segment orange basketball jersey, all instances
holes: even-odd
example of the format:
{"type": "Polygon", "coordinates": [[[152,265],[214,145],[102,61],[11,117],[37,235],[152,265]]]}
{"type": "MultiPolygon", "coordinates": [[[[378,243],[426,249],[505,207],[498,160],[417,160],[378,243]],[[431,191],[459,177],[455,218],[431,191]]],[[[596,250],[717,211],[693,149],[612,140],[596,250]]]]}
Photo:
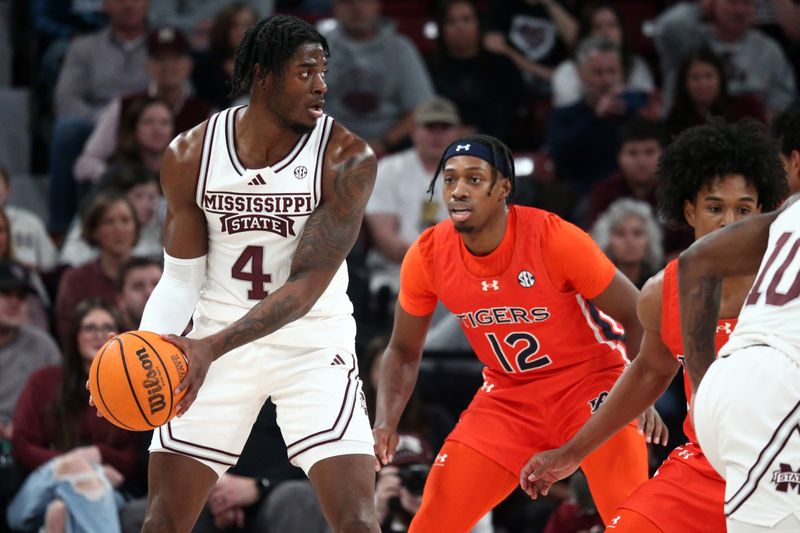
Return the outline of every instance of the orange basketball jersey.
{"type": "Polygon", "coordinates": [[[447,220],[425,231],[414,244],[405,259],[401,276],[400,304],[409,314],[422,315],[432,312],[437,298],[455,315],[477,356],[488,368],[488,372],[517,380],[528,380],[548,377],[591,360],[604,359],[608,366],[624,365],[626,359],[621,326],[588,301],[607,288],[616,269],[585,233],[551,213],[533,208],[509,206],[508,226],[504,240],[496,250],[484,257],[476,257],[469,253],[451,221],[447,220]]]}
{"type": "MultiPolygon", "coordinates": [[[[683,347],[680,320],[680,312],[678,296],[678,277],[677,258],[668,263],[664,271],[662,287],[662,307],[661,330],[662,340],[679,362],[683,363],[683,347]]],[[[719,319],[716,330],[715,343],[717,352],[725,344],[737,323],[737,318],[731,319],[719,319]]],[[[686,416],[683,428],[685,434],[692,444],[697,445],[697,440],[690,415],[686,416]]],[[[684,385],[687,401],[691,402],[691,381],[684,368],[684,385]]]]}

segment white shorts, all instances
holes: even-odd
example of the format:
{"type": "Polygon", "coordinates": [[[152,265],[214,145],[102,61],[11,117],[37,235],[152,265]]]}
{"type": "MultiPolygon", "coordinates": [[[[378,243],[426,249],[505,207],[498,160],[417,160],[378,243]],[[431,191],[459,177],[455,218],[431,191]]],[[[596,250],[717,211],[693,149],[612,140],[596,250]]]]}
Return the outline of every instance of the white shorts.
{"type": "MultiPolygon", "coordinates": [[[[220,475],[236,463],[262,405],[269,396],[276,406],[278,424],[287,447],[288,459],[307,473],[316,462],[329,457],[350,454],[373,455],[373,440],[356,358],[349,350],[331,348],[301,348],[257,341],[231,351],[212,363],[195,401],[184,414],[155,430],[150,450],[172,452],[191,457],[208,466],[220,475]]],[[[224,325],[214,322],[198,320],[189,337],[202,337],[220,330],[224,325]]]]}
{"type": "Polygon", "coordinates": [[[699,385],[694,404],[694,422],[699,443],[710,463],[726,481],[725,513],[731,527],[731,521],[769,528],[773,527],[789,516],[800,518],[800,368],[794,359],[764,344],[739,350],[714,362],[699,385]]]}

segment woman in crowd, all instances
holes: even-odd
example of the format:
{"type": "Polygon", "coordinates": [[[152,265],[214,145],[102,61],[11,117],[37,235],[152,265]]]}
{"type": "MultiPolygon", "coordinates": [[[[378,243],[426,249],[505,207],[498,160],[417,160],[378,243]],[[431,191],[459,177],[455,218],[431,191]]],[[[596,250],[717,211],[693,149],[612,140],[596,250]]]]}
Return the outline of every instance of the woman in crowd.
{"type": "Polygon", "coordinates": [[[592,237],[617,267],[622,272],[640,289],[648,279],[662,267],[663,256],[662,231],[654,216],[650,205],[642,201],[623,198],[612,203],[606,211],[599,216],[591,231],[592,237]]]}
{"type": "Polygon", "coordinates": [[[98,249],[98,257],[77,267],[69,269],[65,272],[60,282],[56,302],[56,321],[60,340],[65,341],[69,328],[69,317],[73,314],[76,304],[85,298],[98,297],[114,302],[117,295],[117,286],[120,268],[130,257],[139,235],[139,224],[135,209],[125,195],[115,192],[103,192],[94,197],[84,211],[81,232],[81,237],[92,246],[98,249]]]}
{"type": "Polygon", "coordinates": [[[30,474],[10,504],[7,513],[11,529],[29,531],[42,527],[48,532],[80,531],[116,533],[120,531],[117,510],[124,502],[123,490],[139,481],[137,474],[140,470],[137,434],[119,429],[96,415],[95,409],[88,404],[89,396],[85,386],[92,359],[111,333],[119,331],[120,324],[114,306],[102,300],[92,299],[81,302],[75,310],[68,339],[65,345],[63,366],[45,367],[31,376],[18,402],[14,417],[13,450],[14,458],[30,474]]]}
{"type": "MultiPolygon", "coordinates": [[[[655,89],[654,79],[649,67],[643,58],[632,53],[625,34],[620,13],[612,3],[602,1],[593,3],[584,10],[579,22],[579,33],[577,43],[581,42],[585,37],[594,36],[607,38],[619,46],[622,54],[626,86],[626,90],[644,93],[652,93],[655,89]]],[[[551,83],[554,107],[559,107],[572,105],[581,99],[583,92],[582,85],[574,59],[570,59],[559,64],[554,71],[551,83]]]]}
{"type": "Polygon", "coordinates": [[[249,6],[241,2],[234,2],[219,11],[213,21],[210,33],[210,42],[208,50],[196,58],[195,66],[192,77],[193,83],[198,95],[212,103],[217,109],[224,109],[230,107],[234,101],[229,98],[229,90],[228,83],[232,77],[235,52],[247,28],[256,22],[258,14],[249,6]]]}
{"type": "Polygon", "coordinates": [[[506,56],[487,51],[483,45],[482,29],[477,9],[473,0],[448,0],[442,4],[437,16],[438,36],[437,54],[430,58],[428,68],[437,94],[447,97],[455,103],[464,124],[480,132],[506,139],[511,133],[524,93],[522,77],[519,71],[506,56]]]}
{"type": "Polygon", "coordinates": [[[766,121],[765,109],[756,97],[749,95],[734,96],[729,94],[727,86],[727,78],[724,66],[720,58],[709,47],[702,47],[688,53],[680,64],[676,78],[674,92],[674,102],[666,118],[666,127],[669,141],[684,130],[694,126],[704,124],[709,116],[721,116],[729,122],[735,122],[744,117],[751,117],[762,122],[766,121]]]}

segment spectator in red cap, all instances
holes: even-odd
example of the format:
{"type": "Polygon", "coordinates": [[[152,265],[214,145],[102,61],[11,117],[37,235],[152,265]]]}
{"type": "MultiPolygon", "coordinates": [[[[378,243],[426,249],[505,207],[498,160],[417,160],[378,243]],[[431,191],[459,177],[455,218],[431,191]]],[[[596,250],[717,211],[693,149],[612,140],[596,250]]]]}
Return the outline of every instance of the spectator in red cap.
{"type": "Polygon", "coordinates": [[[209,102],[194,95],[189,79],[194,65],[188,40],[178,29],[171,27],[163,27],[150,31],[147,38],[148,61],[146,66],[150,82],[148,89],[114,99],[103,111],[81,155],[74,166],[75,180],[96,183],[105,171],[110,158],[115,151],[121,117],[125,116],[132,103],[154,97],[164,101],[173,112],[175,123],[175,133],[180,133],[198,124],[208,118],[213,110],[209,102]]]}

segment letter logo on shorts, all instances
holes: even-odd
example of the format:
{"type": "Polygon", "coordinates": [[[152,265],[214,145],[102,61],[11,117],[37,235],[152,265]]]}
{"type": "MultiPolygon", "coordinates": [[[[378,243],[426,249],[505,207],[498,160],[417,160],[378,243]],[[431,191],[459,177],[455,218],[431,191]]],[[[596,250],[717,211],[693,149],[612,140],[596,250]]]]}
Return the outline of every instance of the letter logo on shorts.
{"type": "Polygon", "coordinates": [[[456,152],[465,151],[469,151],[470,149],[470,144],[465,144],[467,145],[457,145],[456,150],[456,152]]]}
{"type": "Polygon", "coordinates": [[[780,492],[788,492],[791,490],[796,490],[800,495],[800,468],[796,472],[789,464],[779,463],[779,470],[772,471],[772,477],[771,482],[776,484],[776,490],[780,492]]]}

